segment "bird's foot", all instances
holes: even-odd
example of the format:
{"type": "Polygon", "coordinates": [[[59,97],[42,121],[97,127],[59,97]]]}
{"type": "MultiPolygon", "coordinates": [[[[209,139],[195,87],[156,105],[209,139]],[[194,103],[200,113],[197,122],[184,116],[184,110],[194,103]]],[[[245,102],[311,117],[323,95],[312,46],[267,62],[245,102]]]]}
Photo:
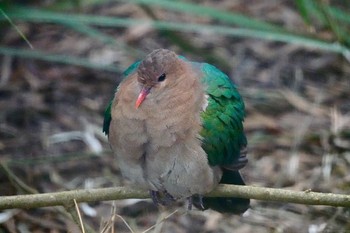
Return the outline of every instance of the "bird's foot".
{"type": "Polygon", "coordinates": [[[197,208],[201,210],[205,210],[205,208],[203,202],[203,196],[202,195],[198,195],[198,199],[197,208]]]}
{"type": "Polygon", "coordinates": [[[170,203],[175,201],[176,199],[170,194],[166,191],[162,192],[164,193],[164,197],[166,198],[164,198],[167,203],[170,203]]]}
{"type": "Polygon", "coordinates": [[[150,191],[150,195],[153,202],[156,206],[163,203],[161,201],[160,199],[160,196],[158,191],[150,190],[149,193],[150,191]]]}
{"type": "Polygon", "coordinates": [[[203,210],[205,210],[205,208],[203,204],[203,196],[201,195],[196,195],[196,197],[192,196],[191,196],[187,198],[188,202],[188,210],[192,210],[193,202],[194,202],[194,198],[196,198],[195,201],[195,205],[198,209],[203,210]],[[196,200],[197,198],[198,196],[198,200],[196,200]]]}
{"type": "Polygon", "coordinates": [[[161,193],[158,191],[150,190],[150,195],[152,200],[155,205],[162,205],[166,206],[175,201],[175,198],[166,191],[165,191],[161,193]]]}

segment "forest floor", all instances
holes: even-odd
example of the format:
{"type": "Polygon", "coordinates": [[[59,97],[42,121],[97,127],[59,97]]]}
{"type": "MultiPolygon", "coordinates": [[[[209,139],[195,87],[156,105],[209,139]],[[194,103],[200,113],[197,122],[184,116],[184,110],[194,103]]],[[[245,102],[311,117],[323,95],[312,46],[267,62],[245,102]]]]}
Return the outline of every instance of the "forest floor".
{"type": "MultiPolygon", "coordinates": [[[[82,56],[93,61],[125,67],[156,48],[169,48],[191,60],[208,62],[202,54],[213,56],[212,63],[229,75],[237,85],[246,105],[245,129],[249,143],[249,163],[242,171],[247,184],[256,186],[282,188],[292,190],[308,190],[348,194],[350,190],[350,67],[349,62],[339,55],[310,49],[290,44],[271,42],[256,39],[238,38],[202,33],[159,32],[145,25],[114,29],[101,29],[119,41],[137,50],[134,51],[100,42],[69,29],[52,24],[40,24],[18,23],[17,25],[26,35],[35,48],[53,53],[82,56]],[[178,40],[183,40],[194,49],[185,49],[178,40]]],[[[68,190],[118,186],[123,184],[118,165],[102,132],[103,113],[121,77],[120,73],[101,71],[28,59],[21,59],[3,55],[1,59],[0,102],[0,160],[5,161],[9,170],[0,169],[0,195],[12,195],[31,192],[24,186],[19,184],[13,175],[31,188],[41,193],[68,190]]],[[[143,232],[164,218],[167,219],[148,232],[216,232],[234,232],[238,233],[259,232],[317,233],[322,232],[350,232],[350,209],[341,208],[258,201],[253,200],[250,209],[242,216],[225,215],[212,211],[186,211],[182,203],[175,207],[157,209],[149,200],[124,200],[124,201],[89,203],[80,206],[84,222],[101,232],[103,227],[114,225],[114,232],[132,232],[125,224],[124,219],[135,232],[143,232]]],[[[0,213],[0,232],[80,232],[59,207],[29,210],[11,210],[0,213]]],[[[224,1],[216,6],[215,1],[205,0],[202,4],[232,11],[237,11],[255,18],[270,21],[295,31],[308,30],[294,7],[284,0],[275,5],[268,1],[255,2],[251,1],[224,1]]],[[[84,9],[82,13],[121,16],[135,18],[150,18],[150,12],[139,6],[125,3],[112,3],[84,9]]],[[[157,18],[187,22],[200,22],[215,24],[214,20],[151,8],[157,18]]],[[[26,47],[25,43],[11,27],[0,29],[2,36],[0,43],[7,46],[26,47]]]]}

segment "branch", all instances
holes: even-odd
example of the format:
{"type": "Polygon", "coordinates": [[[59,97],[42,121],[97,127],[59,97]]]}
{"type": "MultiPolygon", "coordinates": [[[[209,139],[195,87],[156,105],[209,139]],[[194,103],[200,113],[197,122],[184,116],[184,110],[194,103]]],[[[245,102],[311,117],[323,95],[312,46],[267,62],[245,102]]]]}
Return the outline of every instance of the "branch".
{"type": "MultiPolygon", "coordinates": [[[[141,199],[149,198],[148,192],[127,187],[116,187],[114,188],[105,188],[86,190],[78,190],[49,193],[11,196],[4,196],[0,197],[0,210],[18,208],[23,208],[23,209],[63,205],[63,206],[70,202],[74,199],[78,202],[85,202],[102,201],[126,199],[134,198],[141,199]]],[[[295,191],[280,189],[249,186],[231,185],[219,185],[216,189],[206,195],[209,197],[238,197],[269,201],[285,202],[312,205],[323,205],[339,207],[350,207],[350,195],[335,194],[329,193],[323,193],[308,191],[295,191]]]]}

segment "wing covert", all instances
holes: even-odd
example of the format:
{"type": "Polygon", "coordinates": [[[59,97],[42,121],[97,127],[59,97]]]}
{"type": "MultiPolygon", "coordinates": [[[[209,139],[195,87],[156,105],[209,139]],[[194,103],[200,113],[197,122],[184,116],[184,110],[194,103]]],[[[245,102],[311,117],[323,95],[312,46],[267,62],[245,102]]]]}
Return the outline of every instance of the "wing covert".
{"type": "Polygon", "coordinates": [[[228,76],[215,67],[209,64],[204,63],[200,65],[200,67],[203,74],[202,81],[206,88],[208,104],[207,108],[201,114],[203,127],[201,133],[200,133],[203,139],[203,148],[207,153],[209,162],[212,166],[219,165],[227,165],[234,164],[239,158],[241,149],[246,146],[247,142],[243,129],[243,122],[245,115],[245,108],[244,103],[237,89],[228,76]]]}

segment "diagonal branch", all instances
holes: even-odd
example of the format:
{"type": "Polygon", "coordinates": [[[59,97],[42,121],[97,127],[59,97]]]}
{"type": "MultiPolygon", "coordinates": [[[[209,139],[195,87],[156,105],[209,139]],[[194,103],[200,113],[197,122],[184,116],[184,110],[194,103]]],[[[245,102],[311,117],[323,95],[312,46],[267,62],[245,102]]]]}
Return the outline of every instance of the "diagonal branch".
{"type": "MultiPolygon", "coordinates": [[[[0,197],[0,210],[18,208],[23,208],[23,209],[44,207],[70,204],[74,198],[78,202],[84,202],[101,201],[116,200],[133,198],[142,199],[149,198],[148,192],[126,187],[116,187],[114,188],[105,188],[86,190],[78,190],[49,193],[11,196],[4,196],[0,197]]],[[[271,201],[285,202],[312,205],[324,205],[340,207],[350,207],[350,195],[323,193],[308,191],[296,191],[280,189],[249,186],[229,185],[219,185],[218,187],[206,196],[215,197],[235,197],[248,198],[260,200],[271,201]]]]}

